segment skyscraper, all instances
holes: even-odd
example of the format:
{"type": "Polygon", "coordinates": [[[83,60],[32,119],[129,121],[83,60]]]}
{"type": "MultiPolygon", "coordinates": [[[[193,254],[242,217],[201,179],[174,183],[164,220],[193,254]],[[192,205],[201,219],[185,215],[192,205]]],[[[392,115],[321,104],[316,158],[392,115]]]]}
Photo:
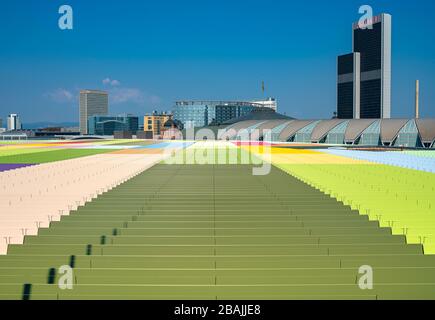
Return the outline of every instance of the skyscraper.
{"type": "Polygon", "coordinates": [[[338,118],[346,119],[350,118],[361,119],[387,119],[391,117],[391,49],[392,17],[388,14],[382,14],[362,23],[358,22],[353,24],[353,53],[338,57],[337,104],[337,112],[338,118]]]}
{"type": "Polygon", "coordinates": [[[338,57],[338,94],[337,113],[339,118],[346,119],[359,118],[360,110],[360,64],[361,58],[360,53],[352,53],[338,57]]]}
{"type": "Polygon", "coordinates": [[[22,128],[19,116],[16,114],[11,114],[8,116],[7,123],[7,127],[8,131],[10,131],[21,130],[22,128]]]}
{"type": "Polygon", "coordinates": [[[93,90],[81,90],[80,93],[79,109],[80,115],[80,134],[89,134],[88,125],[88,121],[89,117],[98,115],[103,116],[108,115],[108,93],[103,91],[93,90]]]}

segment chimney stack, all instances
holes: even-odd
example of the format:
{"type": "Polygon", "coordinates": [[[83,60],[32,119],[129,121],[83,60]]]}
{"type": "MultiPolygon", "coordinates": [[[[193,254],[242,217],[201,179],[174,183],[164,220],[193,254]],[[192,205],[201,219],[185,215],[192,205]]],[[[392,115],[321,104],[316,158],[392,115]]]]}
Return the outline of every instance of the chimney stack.
{"type": "Polygon", "coordinates": [[[415,118],[418,119],[419,119],[419,80],[416,80],[416,84],[415,101],[415,118]]]}

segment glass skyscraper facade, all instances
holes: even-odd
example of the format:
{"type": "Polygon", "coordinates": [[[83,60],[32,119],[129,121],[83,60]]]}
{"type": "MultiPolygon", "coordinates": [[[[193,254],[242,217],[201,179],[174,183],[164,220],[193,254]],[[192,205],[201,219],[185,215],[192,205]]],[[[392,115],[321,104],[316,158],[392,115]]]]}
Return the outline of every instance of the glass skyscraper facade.
{"type": "Polygon", "coordinates": [[[392,30],[392,17],[388,14],[381,14],[365,21],[365,23],[359,22],[353,24],[353,53],[338,57],[337,116],[341,119],[389,119],[391,116],[391,52],[392,30]]]}
{"type": "Polygon", "coordinates": [[[139,118],[137,117],[126,115],[119,116],[92,116],[88,118],[88,130],[89,134],[94,135],[114,135],[114,131],[128,131],[133,133],[133,134],[137,132],[139,128],[139,118]]]}
{"type": "Polygon", "coordinates": [[[177,101],[173,109],[174,119],[179,121],[183,124],[185,128],[202,127],[212,124],[221,124],[229,120],[247,115],[253,111],[264,108],[263,104],[254,102],[232,101],[177,101]]]}
{"type": "Polygon", "coordinates": [[[359,97],[360,89],[360,53],[352,53],[338,57],[338,88],[337,92],[338,96],[337,107],[337,117],[340,119],[351,119],[356,118],[359,113],[360,105],[360,95],[359,97]]]}

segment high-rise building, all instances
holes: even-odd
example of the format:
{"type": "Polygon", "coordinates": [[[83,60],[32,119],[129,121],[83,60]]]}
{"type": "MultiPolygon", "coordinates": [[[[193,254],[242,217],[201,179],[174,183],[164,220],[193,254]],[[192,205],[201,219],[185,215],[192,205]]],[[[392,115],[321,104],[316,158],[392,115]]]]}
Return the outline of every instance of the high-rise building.
{"type": "Polygon", "coordinates": [[[22,128],[22,127],[19,116],[16,114],[11,114],[8,116],[7,123],[7,129],[8,131],[12,131],[21,130],[22,128]]]}
{"type": "Polygon", "coordinates": [[[346,119],[359,118],[360,110],[360,53],[352,53],[338,57],[338,75],[337,92],[338,96],[337,103],[337,114],[339,118],[346,119]]]}
{"type": "Polygon", "coordinates": [[[392,19],[391,15],[387,14],[382,14],[372,18],[364,23],[358,22],[353,24],[353,53],[338,57],[337,102],[337,114],[338,118],[345,119],[355,118],[356,119],[387,119],[391,117],[391,53],[392,19]]]}
{"type": "Polygon", "coordinates": [[[108,115],[109,104],[109,100],[108,93],[104,91],[94,90],[81,90],[80,93],[79,109],[80,115],[80,134],[89,134],[88,125],[88,121],[89,117],[94,116],[104,116],[108,115]]]}
{"type": "Polygon", "coordinates": [[[175,106],[173,109],[174,119],[180,121],[185,128],[202,127],[213,124],[217,125],[232,119],[238,118],[248,114],[256,110],[266,109],[263,103],[240,101],[177,101],[175,106]]]}

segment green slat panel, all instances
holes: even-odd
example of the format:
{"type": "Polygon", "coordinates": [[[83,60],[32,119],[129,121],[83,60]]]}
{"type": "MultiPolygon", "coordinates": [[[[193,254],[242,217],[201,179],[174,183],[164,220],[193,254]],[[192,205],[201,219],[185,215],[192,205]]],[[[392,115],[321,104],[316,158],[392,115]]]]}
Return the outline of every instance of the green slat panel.
{"type": "Polygon", "coordinates": [[[0,257],[0,299],[21,299],[24,283],[32,283],[31,299],[435,299],[435,256],[423,256],[422,245],[407,245],[404,236],[393,236],[390,228],[381,228],[379,224],[281,171],[274,168],[268,176],[252,176],[252,166],[239,165],[211,166],[209,165],[158,165],[82,207],[48,228],[39,231],[39,235],[26,237],[24,245],[10,245],[7,256],[0,257]],[[74,259],[74,290],[60,290],[56,284],[47,284],[50,269],[70,264],[72,254],[74,259]],[[375,289],[362,291],[357,284],[359,269],[363,264],[374,267],[375,289]],[[87,252],[89,244],[93,250],[87,252]]]}

